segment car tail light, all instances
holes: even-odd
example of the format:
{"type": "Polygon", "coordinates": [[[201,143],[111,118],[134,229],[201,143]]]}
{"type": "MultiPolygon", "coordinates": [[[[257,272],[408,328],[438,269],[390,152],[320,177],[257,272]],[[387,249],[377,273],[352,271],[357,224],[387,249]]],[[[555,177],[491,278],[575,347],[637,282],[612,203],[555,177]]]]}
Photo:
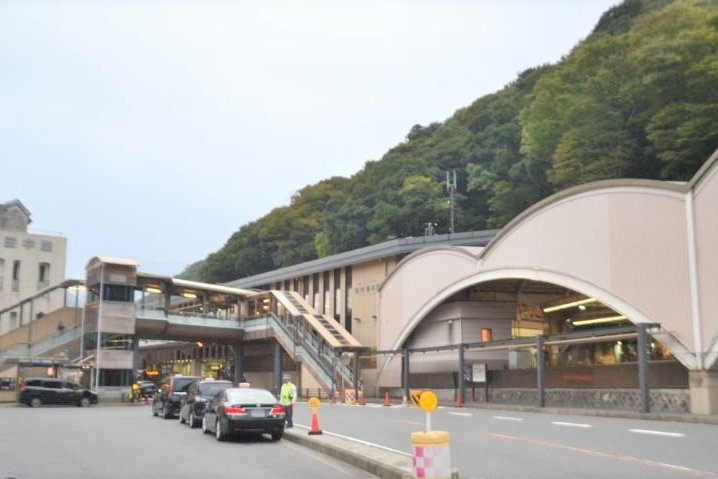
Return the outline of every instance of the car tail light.
{"type": "Polygon", "coordinates": [[[229,406],[225,408],[225,409],[227,416],[245,416],[247,413],[245,409],[241,407],[235,406],[229,406]]]}
{"type": "Polygon", "coordinates": [[[271,409],[270,416],[284,416],[286,412],[284,408],[280,406],[276,406],[271,409]]]}
{"type": "Polygon", "coordinates": [[[28,386],[26,381],[23,381],[20,387],[21,390],[23,390],[27,388],[28,386]]]}

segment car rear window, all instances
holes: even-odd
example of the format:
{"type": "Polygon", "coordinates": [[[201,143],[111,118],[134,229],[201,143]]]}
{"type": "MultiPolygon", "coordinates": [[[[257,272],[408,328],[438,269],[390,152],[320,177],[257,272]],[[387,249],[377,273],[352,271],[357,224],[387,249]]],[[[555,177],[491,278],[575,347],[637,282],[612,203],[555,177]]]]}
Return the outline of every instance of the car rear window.
{"type": "Polygon", "coordinates": [[[201,395],[212,396],[216,395],[219,392],[232,387],[232,383],[205,383],[199,385],[199,392],[201,395]]]}
{"type": "Polygon", "coordinates": [[[277,403],[276,397],[267,390],[255,389],[233,389],[227,391],[228,402],[235,404],[272,404],[277,403]]]}
{"type": "Polygon", "coordinates": [[[198,378],[192,378],[189,377],[185,378],[173,378],[173,385],[172,392],[186,392],[190,385],[197,381],[198,378]]]}

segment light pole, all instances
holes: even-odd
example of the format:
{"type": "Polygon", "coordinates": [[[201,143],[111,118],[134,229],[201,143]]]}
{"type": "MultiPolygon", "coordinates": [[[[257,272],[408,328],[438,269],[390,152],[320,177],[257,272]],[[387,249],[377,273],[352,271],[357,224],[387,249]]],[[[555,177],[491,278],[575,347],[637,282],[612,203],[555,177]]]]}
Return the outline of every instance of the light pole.
{"type": "Polygon", "coordinates": [[[457,182],[456,171],[454,168],[451,172],[447,171],[446,174],[446,181],[447,191],[449,195],[450,217],[449,233],[452,234],[454,233],[454,195],[456,191],[457,187],[457,182]]]}

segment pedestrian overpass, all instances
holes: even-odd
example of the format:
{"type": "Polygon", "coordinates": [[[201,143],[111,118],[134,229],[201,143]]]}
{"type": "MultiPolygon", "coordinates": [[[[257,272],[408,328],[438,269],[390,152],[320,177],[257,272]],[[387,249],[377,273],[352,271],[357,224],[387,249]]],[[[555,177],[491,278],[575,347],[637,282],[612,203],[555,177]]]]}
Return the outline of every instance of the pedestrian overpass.
{"type": "MultiPolygon", "coordinates": [[[[66,307],[30,321],[0,338],[0,376],[13,365],[50,363],[83,365],[92,369],[92,386],[98,390],[106,386],[127,386],[123,384],[111,384],[112,371],[132,371],[133,377],[139,366],[139,339],[195,342],[200,341],[231,345],[235,351],[235,381],[243,375],[243,353],[245,342],[271,342],[275,346],[266,353],[274,357],[274,382],[277,387],[281,382],[282,350],[299,365],[304,385],[332,391],[340,384],[356,384],[356,371],[347,366],[355,352],[363,349],[362,345],[332,317],[319,313],[296,292],[251,290],[197,282],[138,272],[135,261],[113,258],[97,257],[88,262],[86,282],[66,282],[47,290],[74,288],[84,287],[85,304],[66,307]]],[[[33,302],[42,296],[42,292],[34,297],[0,311],[0,315],[32,308],[33,302]]]]}

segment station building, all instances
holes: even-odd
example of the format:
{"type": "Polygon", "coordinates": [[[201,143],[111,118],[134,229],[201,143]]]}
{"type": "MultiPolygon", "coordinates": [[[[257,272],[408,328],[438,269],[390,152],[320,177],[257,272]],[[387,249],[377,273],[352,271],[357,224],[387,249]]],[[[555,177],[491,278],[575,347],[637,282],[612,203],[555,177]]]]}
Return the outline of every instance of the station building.
{"type": "Polygon", "coordinates": [[[97,257],[88,262],[88,299],[83,318],[84,355],[93,349],[104,369],[123,369],[121,373],[95,373],[95,385],[122,386],[133,369],[161,369],[163,373],[245,374],[258,386],[277,387],[282,369],[295,372],[300,389],[356,386],[372,396],[405,395],[413,388],[433,388],[445,401],[458,393],[471,401],[605,408],[654,410],[718,414],[718,296],[712,294],[718,279],[718,155],[716,151],[688,183],[641,180],[608,180],[578,186],[555,194],[530,207],[501,230],[398,239],[219,285],[208,285],[138,272],[134,261],[97,257]],[[143,348],[138,345],[141,339],[183,341],[143,348]]]}

